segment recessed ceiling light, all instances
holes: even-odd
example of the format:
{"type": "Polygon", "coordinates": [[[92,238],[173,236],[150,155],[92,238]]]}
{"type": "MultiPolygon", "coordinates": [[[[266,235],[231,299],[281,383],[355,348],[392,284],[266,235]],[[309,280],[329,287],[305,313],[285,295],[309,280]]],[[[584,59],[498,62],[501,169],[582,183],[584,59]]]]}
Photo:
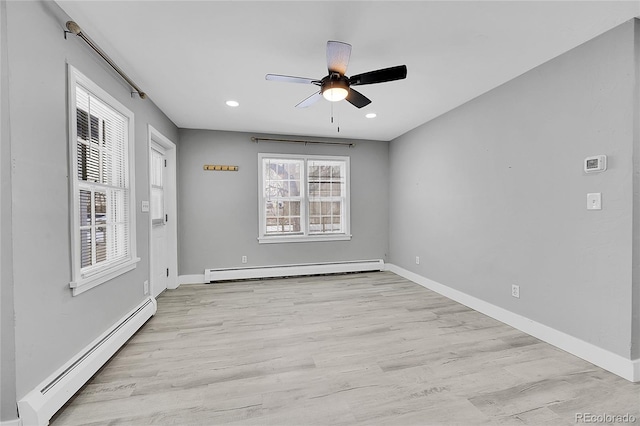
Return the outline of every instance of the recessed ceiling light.
{"type": "Polygon", "coordinates": [[[365,117],[371,119],[369,118],[374,118],[378,115],[375,113],[367,113],[365,116],[365,117]]]}
{"type": "Polygon", "coordinates": [[[226,100],[226,105],[231,107],[235,107],[239,106],[239,102],[238,102],[234,100],[228,100],[227,102],[226,100]]]}

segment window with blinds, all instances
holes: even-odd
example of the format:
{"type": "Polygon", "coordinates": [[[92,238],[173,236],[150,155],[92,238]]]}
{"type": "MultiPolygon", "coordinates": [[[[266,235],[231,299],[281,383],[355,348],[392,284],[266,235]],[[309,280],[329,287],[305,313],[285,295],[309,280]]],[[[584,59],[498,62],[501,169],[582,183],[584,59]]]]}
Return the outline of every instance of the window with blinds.
{"type": "Polygon", "coordinates": [[[259,242],[264,243],[302,241],[346,240],[351,238],[349,231],[349,157],[330,157],[272,154],[259,154],[259,203],[260,207],[259,216],[260,229],[259,242]]]}
{"type": "Polygon", "coordinates": [[[132,269],[131,264],[138,260],[135,256],[134,234],[132,230],[132,169],[131,154],[133,114],[75,69],[70,66],[71,114],[71,141],[74,211],[72,231],[74,269],[72,287],[75,294],[132,269]]]}

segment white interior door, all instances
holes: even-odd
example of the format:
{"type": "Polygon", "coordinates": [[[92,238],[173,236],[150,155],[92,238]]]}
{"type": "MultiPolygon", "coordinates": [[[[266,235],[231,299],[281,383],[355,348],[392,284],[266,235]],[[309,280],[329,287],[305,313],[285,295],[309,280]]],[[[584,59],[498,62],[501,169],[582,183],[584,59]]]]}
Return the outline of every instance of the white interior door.
{"type": "Polygon", "coordinates": [[[149,225],[149,262],[150,294],[155,298],[166,289],[178,289],[177,210],[177,183],[176,172],[177,152],[176,145],[149,124],[148,129],[149,171],[150,216],[149,225]]]}
{"type": "Polygon", "coordinates": [[[166,152],[164,148],[156,143],[152,140],[150,147],[150,211],[152,228],[151,231],[151,292],[153,297],[157,297],[161,292],[167,289],[169,278],[169,268],[167,226],[168,217],[165,198],[166,200],[167,163],[166,152]]]}

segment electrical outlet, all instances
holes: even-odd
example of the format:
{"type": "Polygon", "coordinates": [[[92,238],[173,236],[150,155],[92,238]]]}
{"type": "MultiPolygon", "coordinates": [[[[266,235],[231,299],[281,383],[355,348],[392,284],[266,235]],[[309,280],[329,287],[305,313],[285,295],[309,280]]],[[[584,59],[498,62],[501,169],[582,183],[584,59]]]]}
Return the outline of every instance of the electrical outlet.
{"type": "Polygon", "coordinates": [[[248,260],[247,257],[248,256],[242,256],[241,261],[244,264],[246,264],[248,260]]]}
{"type": "Polygon", "coordinates": [[[149,293],[149,282],[147,279],[143,284],[143,290],[145,295],[148,295],[149,293]]]}
{"type": "Polygon", "coordinates": [[[511,294],[514,298],[520,298],[520,289],[519,285],[512,285],[511,294]]]}
{"type": "Polygon", "coordinates": [[[420,260],[419,256],[416,256],[415,258],[415,262],[418,266],[420,264],[420,260]]]}

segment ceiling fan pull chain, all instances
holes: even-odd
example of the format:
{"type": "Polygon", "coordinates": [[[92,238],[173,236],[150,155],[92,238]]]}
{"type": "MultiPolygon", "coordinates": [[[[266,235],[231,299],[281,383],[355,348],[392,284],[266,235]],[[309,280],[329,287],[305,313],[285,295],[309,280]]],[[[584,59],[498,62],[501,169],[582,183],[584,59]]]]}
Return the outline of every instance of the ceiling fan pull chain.
{"type": "MultiPolygon", "coordinates": [[[[331,109],[331,122],[333,125],[334,121],[334,107],[332,102],[330,107],[331,109]]],[[[339,114],[338,114],[336,122],[337,122],[337,130],[338,134],[340,132],[339,121],[339,114]]]]}

